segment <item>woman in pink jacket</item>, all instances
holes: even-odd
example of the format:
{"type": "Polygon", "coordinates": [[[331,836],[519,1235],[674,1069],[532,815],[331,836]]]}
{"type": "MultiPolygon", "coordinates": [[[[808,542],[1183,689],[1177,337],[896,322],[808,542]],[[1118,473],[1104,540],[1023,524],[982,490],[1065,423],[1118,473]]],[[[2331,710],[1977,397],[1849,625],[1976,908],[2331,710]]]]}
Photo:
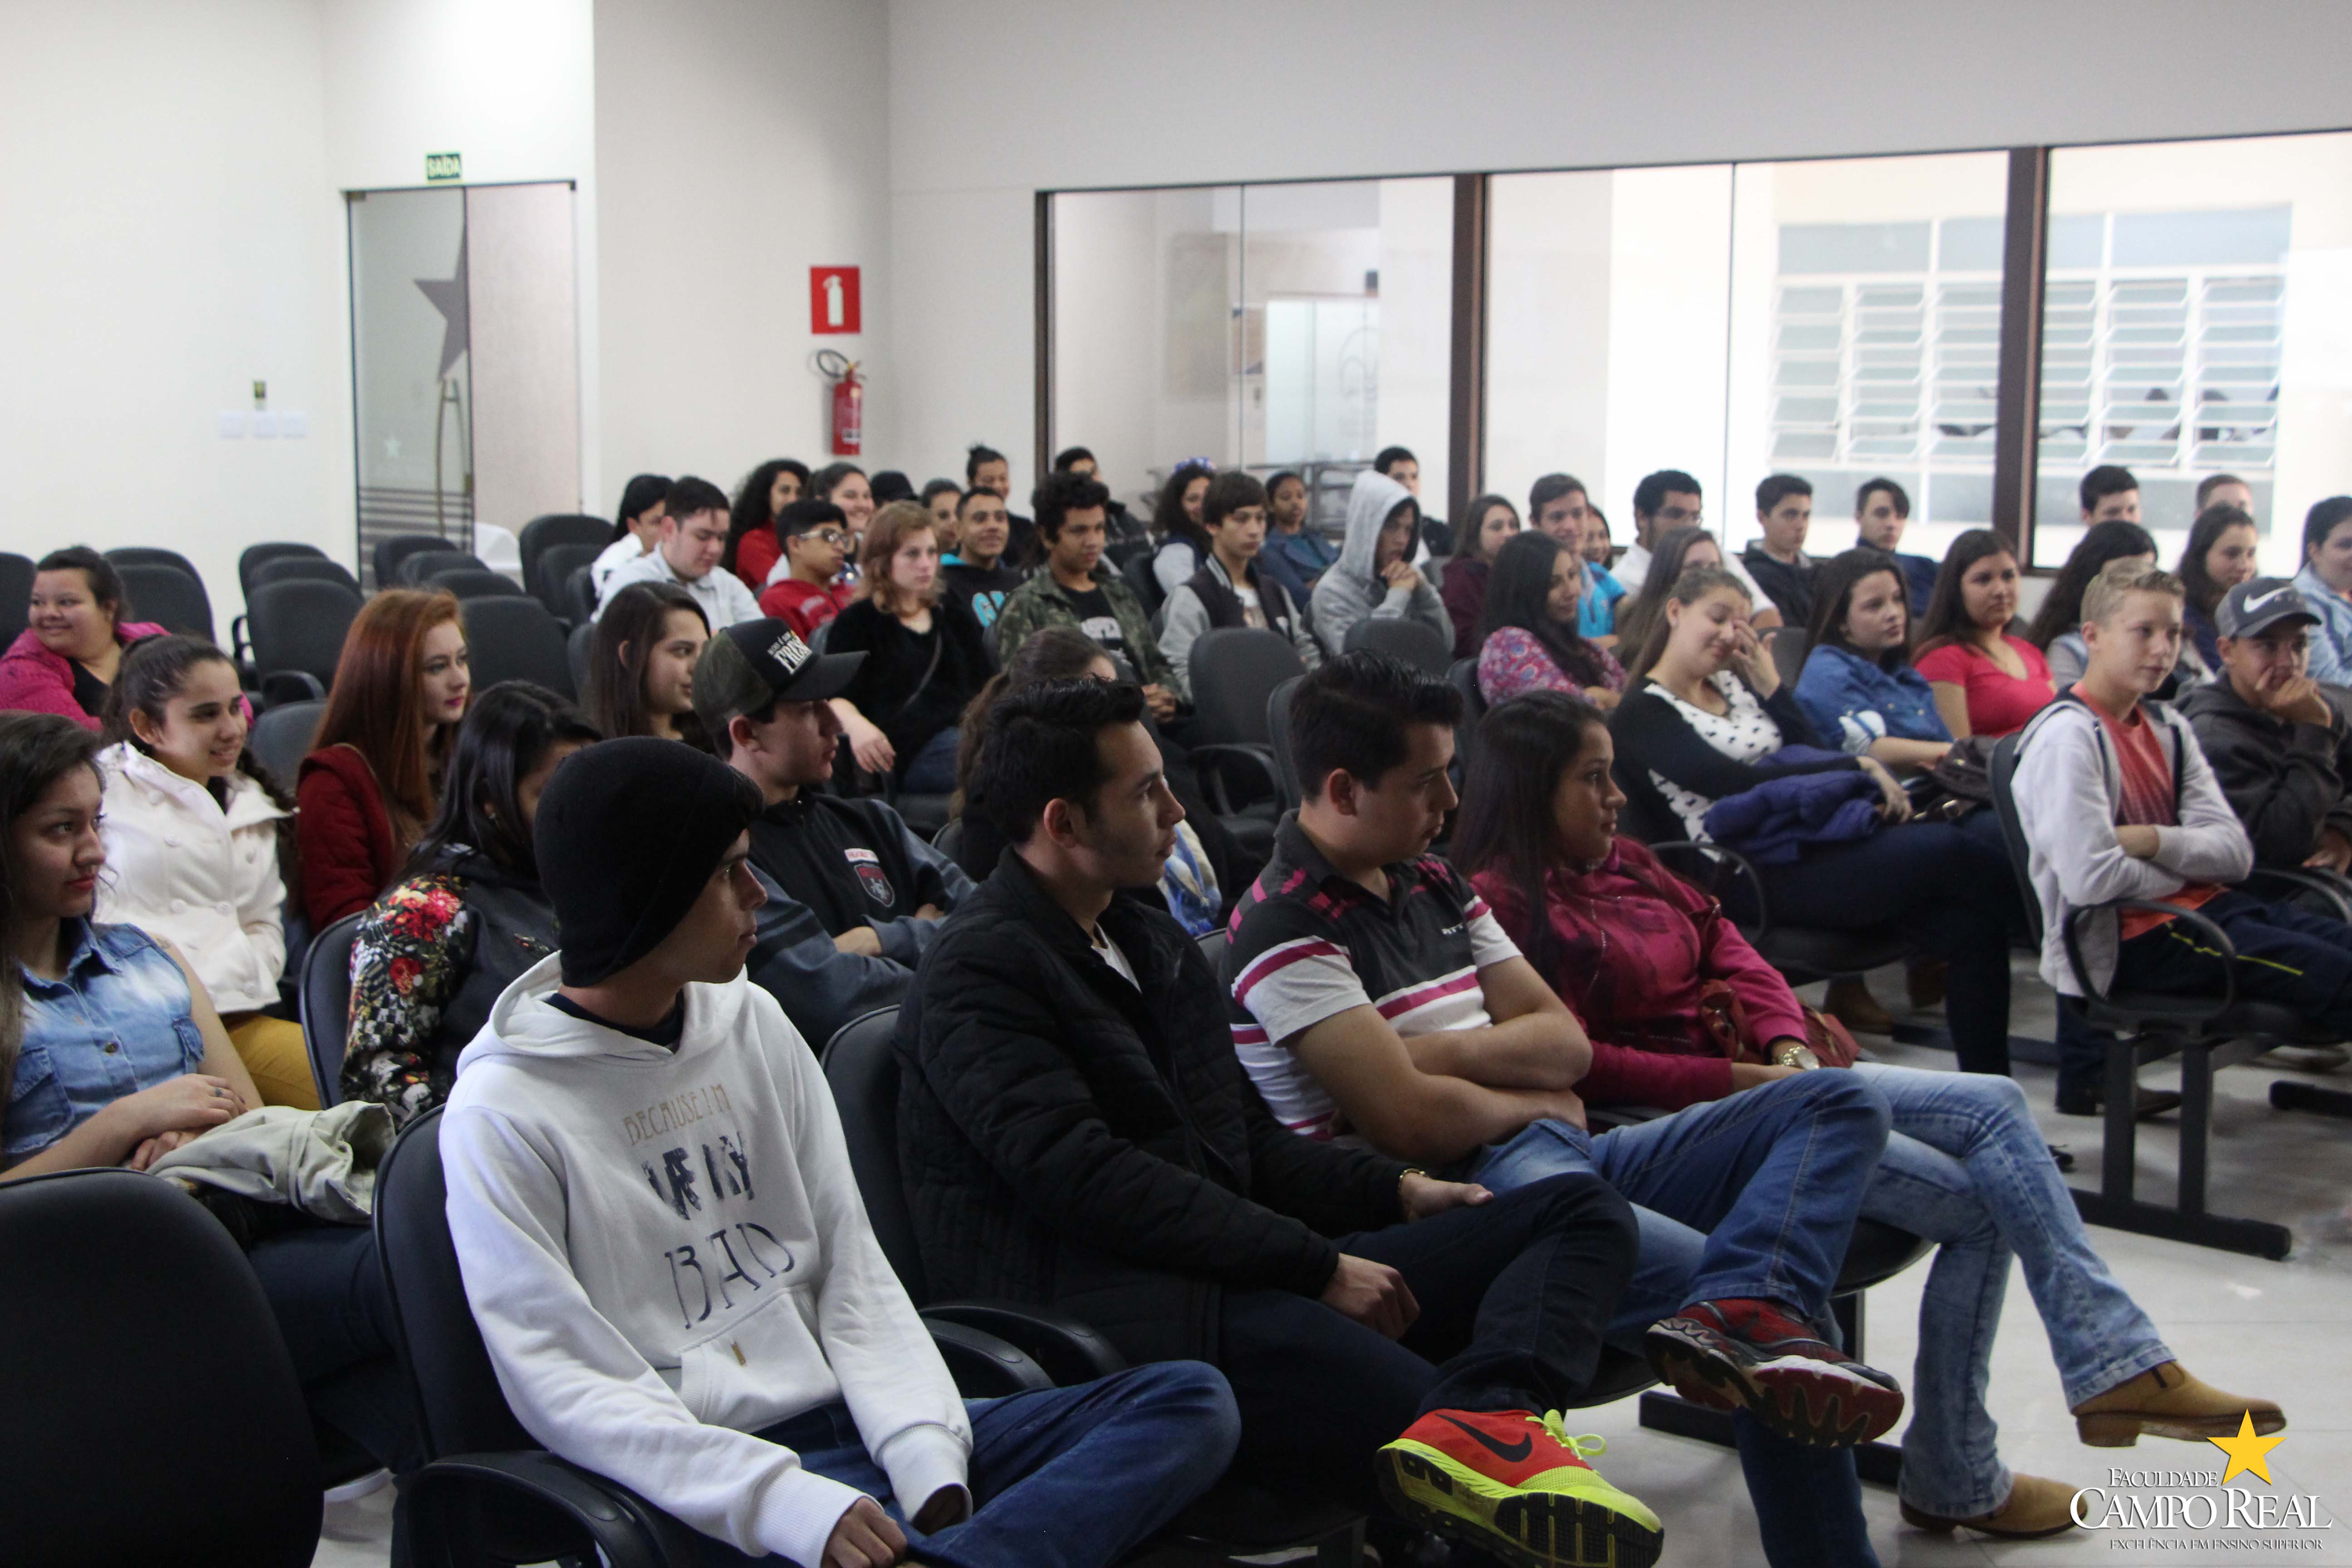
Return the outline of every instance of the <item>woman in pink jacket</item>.
{"type": "Polygon", "coordinates": [[[131,609],[119,575],[105,556],[84,545],[52,552],[37,563],[30,595],[26,628],[0,658],[0,709],[44,712],[68,718],[95,732],[123,649],[135,639],[164,633],[163,626],[123,620],[131,609]]]}

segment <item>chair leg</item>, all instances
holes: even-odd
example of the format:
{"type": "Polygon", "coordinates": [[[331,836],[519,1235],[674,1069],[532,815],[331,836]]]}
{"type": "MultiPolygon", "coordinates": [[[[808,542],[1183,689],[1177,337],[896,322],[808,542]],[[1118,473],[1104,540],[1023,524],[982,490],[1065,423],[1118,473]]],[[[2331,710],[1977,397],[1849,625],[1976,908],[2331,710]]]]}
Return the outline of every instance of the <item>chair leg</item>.
{"type": "Polygon", "coordinates": [[[2136,1169],[2137,1048],[2135,1039],[2111,1039],[2107,1050],[2105,1093],[2105,1135],[2103,1142],[2101,1195],[2111,1204],[2130,1204],[2134,1198],[2136,1169]]]}
{"type": "Polygon", "coordinates": [[[1318,1545],[1316,1561],[1317,1568],[1357,1568],[1362,1561],[1366,1522],[1360,1518],[1346,1531],[1328,1538],[1318,1545]]]}
{"type": "Polygon", "coordinates": [[[2203,1216],[2207,1211],[2207,1176],[2212,1100],[2213,1071],[2210,1047],[2191,1044],[2181,1052],[2183,1104],[2180,1109],[2177,1209],[2185,1216],[2203,1216]]]}
{"type": "Polygon", "coordinates": [[[2273,1081],[2269,1089],[2269,1100],[2273,1108],[2337,1117],[2352,1117],[2352,1092],[2314,1085],[2295,1080],[2281,1079],[2273,1081]]]}

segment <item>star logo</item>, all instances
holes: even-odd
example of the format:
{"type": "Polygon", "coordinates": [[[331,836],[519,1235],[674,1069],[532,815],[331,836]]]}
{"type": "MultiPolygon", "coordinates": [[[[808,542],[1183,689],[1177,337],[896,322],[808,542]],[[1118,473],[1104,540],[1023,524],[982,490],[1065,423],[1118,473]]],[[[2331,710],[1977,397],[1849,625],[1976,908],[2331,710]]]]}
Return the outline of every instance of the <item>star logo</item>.
{"type": "Polygon", "coordinates": [[[444,319],[444,340],[440,350],[438,377],[446,379],[469,345],[469,310],[467,237],[461,230],[461,240],[452,277],[445,279],[416,279],[413,280],[444,319]]]}
{"type": "Polygon", "coordinates": [[[2269,1485],[2273,1479],[2267,1468],[2266,1457],[2270,1450],[2284,1441],[2283,1435],[2263,1436],[2256,1434],[2249,1411],[2244,1414],[2239,1434],[2233,1437],[2210,1437],[2207,1438],[2229,1456],[2230,1462],[2222,1477],[2223,1485],[2242,1472],[2252,1471],[2269,1485]]]}

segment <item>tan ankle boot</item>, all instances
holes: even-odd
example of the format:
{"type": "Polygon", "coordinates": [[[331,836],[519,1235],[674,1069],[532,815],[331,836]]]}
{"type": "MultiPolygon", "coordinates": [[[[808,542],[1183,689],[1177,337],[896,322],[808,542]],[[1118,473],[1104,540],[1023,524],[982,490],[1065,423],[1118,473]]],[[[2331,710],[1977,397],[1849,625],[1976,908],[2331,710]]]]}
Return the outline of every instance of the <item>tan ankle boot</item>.
{"type": "Polygon", "coordinates": [[[2238,1434],[2243,1417],[2250,1414],[2257,1434],[2267,1435],[2287,1425],[2280,1408],[2274,1402],[2229,1394],[2207,1385],[2176,1363],[2165,1363],[2074,1408],[2081,1441],[2094,1447],[2130,1447],[2142,1433],[2190,1441],[2238,1434]]]}
{"type": "Polygon", "coordinates": [[[1884,1035],[1891,1034],[1894,1020],[1860,978],[1832,980],[1826,989],[1822,1011],[1837,1019],[1853,1032],[1884,1035]]]}
{"type": "Polygon", "coordinates": [[[1920,1530],[1947,1534],[1961,1527],[2000,1539],[2025,1540],[2049,1537],[2076,1527],[2070,1506],[2077,1489],[2064,1483],[2021,1474],[2014,1475],[2011,1492],[2000,1508],[1990,1514],[1969,1519],[1950,1519],[1927,1513],[1905,1501],[1899,1508],[1904,1521],[1920,1530]]]}

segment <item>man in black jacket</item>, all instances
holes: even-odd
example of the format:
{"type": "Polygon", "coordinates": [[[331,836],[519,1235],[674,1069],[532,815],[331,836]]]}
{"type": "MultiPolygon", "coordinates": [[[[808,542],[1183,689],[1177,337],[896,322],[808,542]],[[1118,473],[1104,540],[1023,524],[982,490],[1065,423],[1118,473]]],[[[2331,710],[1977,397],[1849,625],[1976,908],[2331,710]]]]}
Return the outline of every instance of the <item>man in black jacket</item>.
{"type": "Polygon", "coordinates": [[[980,768],[988,806],[1013,847],[926,957],[899,1021],[901,1160],[926,1271],[936,1291],[1055,1307],[1092,1323],[1134,1361],[1203,1357],[1227,1373],[1244,1415],[1238,1477],[1375,1508],[1383,1491],[1391,1509],[1525,1562],[1648,1563],[1659,1550],[1656,1517],[1586,1465],[1553,1414],[1591,1384],[1606,1321],[1633,1266],[1631,1211],[1602,1182],[1571,1174],[1503,1195],[1437,1180],[1362,1149],[1297,1137],[1275,1121],[1234,1058],[1222,989],[1205,957],[1164,910],[1125,892],[1155,880],[1182,811],[1167,790],[1134,686],[1054,682],[1002,700],[992,716],[980,768]]]}
{"type": "Polygon", "coordinates": [[[781,619],[762,619],[723,628],[706,644],[693,676],[697,714],[726,762],[761,790],[765,809],[751,826],[752,870],[767,890],[749,969],[755,983],[772,993],[810,1044],[820,1047],[842,1024],[899,1000],[943,918],[972,892],[972,883],[954,863],[915,835],[889,805],[873,798],[846,799],[811,788],[829,777],[841,731],[828,699],[843,690],[865,654],[816,655],[781,619]]]}

